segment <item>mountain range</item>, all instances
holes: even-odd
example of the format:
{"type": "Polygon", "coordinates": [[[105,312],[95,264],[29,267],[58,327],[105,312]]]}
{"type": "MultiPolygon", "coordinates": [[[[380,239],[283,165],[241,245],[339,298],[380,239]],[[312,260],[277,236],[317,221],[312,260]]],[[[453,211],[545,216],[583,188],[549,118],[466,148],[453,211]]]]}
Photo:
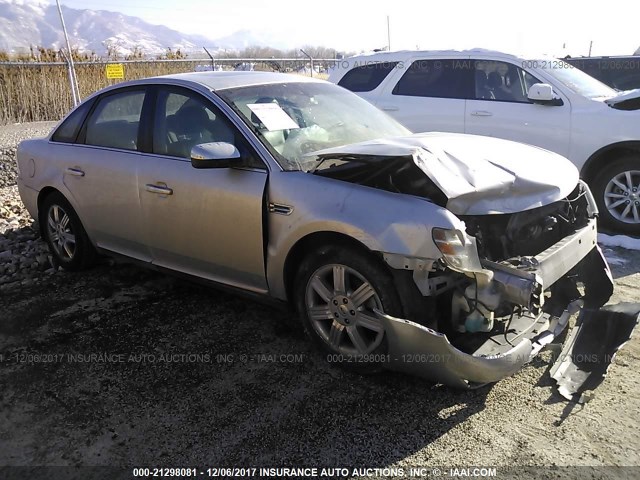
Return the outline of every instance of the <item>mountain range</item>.
{"type": "MultiPolygon", "coordinates": [[[[103,55],[110,49],[122,56],[130,54],[136,50],[141,51],[146,55],[156,55],[166,52],[168,48],[179,49],[184,53],[203,53],[202,46],[207,47],[211,51],[224,50],[240,50],[252,45],[270,46],[276,48],[287,48],[273,39],[247,30],[242,30],[218,39],[212,39],[201,36],[182,33],[161,25],[152,25],[139,18],[112,11],[70,8],[63,6],[62,9],[72,48],[103,55]]],[[[56,5],[44,0],[0,0],[0,50],[15,53],[27,52],[31,46],[59,49],[64,45],[64,38],[56,5]]]]}

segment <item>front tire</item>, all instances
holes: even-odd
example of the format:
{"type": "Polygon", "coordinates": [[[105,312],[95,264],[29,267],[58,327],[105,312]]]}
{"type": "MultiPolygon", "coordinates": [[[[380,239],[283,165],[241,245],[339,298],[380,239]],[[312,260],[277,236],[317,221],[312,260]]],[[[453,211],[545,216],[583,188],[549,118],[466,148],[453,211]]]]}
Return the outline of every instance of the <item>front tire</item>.
{"type": "Polygon", "coordinates": [[[601,225],[618,233],[640,235],[640,157],[631,155],[619,159],[600,171],[593,183],[593,191],[600,214],[599,220],[601,225]]]}
{"type": "Polygon", "coordinates": [[[95,249],[91,243],[78,216],[70,204],[62,194],[57,191],[47,196],[43,202],[39,213],[41,220],[42,234],[56,263],[68,271],[77,271],[88,267],[94,262],[96,255],[95,249]]]}
{"type": "Polygon", "coordinates": [[[294,293],[296,306],[306,332],[315,344],[343,365],[363,373],[369,373],[381,370],[381,356],[387,353],[387,345],[383,323],[373,311],[378,310],[393,316],[402,316],[401,304],[392,277],[377,258],[350,247],[327,246],[305,258],[296,275],[294,293]]]}

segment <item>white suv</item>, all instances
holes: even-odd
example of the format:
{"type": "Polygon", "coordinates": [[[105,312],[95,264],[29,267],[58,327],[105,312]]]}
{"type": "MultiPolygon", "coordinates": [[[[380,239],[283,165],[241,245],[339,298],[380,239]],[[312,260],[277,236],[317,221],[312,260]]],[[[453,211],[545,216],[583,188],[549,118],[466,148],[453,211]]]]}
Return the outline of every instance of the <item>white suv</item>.
{"type": "Polygon", "coordinates": [[[618,232],[640,234],[640,89],[621,94],[561,60],[552,58],[530,59],[492,51],[476,49],[465,51],[418,51],[384,52],[353,57],[338,61],[328,80],[357,93],[394,117],[414,132],[433,131],[460,132],[505,138],[542,147],[568,157],[579,169],[583,178],[591,185],[599,207],[601,223],[618,232]]]}

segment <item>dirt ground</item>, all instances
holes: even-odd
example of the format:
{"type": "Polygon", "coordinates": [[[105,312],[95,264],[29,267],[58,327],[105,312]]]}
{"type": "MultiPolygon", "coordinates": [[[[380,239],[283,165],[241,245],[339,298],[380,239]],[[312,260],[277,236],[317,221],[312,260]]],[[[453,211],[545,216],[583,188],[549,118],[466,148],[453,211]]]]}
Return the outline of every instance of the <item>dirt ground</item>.
{"type": "MultiPolygon", "coordinates": [[[[60,273],[31,285],[3,291],[0,304],[0,465],[42,465],[281,466],[367,466],[455,465],[508,466],[541,465],[640,465],[638,422],[640,413],[640,342],[636,336],[621,350],[594,399],[582,407],[567,403],[555,391],[548,373],[550,354],[544,354],[514,377],[476,391],[459,391],[393,373],[362,377],[327,364],[308,342],[290,314],[257,303],[131,266],[106,263],[80,274],[60,273]]],[[[617,287],[612,302],[640,300],[640,252],[615,249],[606,253],[627,261],[613,267],[617,287]]]]}

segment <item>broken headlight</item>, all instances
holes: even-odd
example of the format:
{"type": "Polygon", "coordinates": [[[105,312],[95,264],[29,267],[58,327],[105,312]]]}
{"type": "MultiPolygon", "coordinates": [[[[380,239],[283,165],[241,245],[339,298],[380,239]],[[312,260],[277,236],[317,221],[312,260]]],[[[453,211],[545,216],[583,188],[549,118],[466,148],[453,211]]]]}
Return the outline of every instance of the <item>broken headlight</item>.
{"type": "Polygon", "coordinates": [[[433,239],[437,247],[442,254],[445,262],[448,266],[455,270],[465,272],[482,270],[475,240],[459,230],[455,229],[451,229],[433,228],[432,233],[433,239]]]}

